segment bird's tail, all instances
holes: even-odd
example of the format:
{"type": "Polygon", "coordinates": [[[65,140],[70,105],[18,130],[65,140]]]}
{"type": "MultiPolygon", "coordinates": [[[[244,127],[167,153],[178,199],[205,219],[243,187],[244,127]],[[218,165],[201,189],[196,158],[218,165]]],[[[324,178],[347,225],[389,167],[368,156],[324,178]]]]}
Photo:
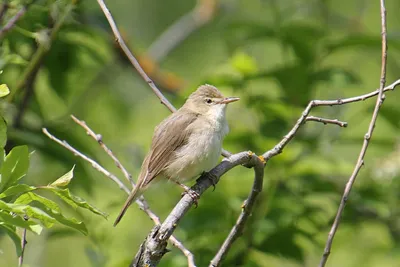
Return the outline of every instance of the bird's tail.
{"type": "Polygon", "coordinates": [[[141,196],[142,190],[139,189],[141,188],[138,183],[133,190],[132,190],[119,214],[116,219],[113,225],[115,227],[120,221],[126,212],[128,208],[131,204],[133,202],[138,198],[141,196]]]}

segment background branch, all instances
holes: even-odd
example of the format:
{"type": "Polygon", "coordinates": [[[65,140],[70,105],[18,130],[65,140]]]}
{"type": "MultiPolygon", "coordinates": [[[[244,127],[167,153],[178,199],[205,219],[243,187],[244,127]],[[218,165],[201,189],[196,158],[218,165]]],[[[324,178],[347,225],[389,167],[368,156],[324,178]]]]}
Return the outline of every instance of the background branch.
{"type": "Polygon", "coordinates": [[[341,199],[339,207],[330,231],[328,237],[324,251],[319,266],[324,267],[327,261],[330,254],[332,243],[336,233],[347,201],[353,185],[361,168],[364,164],[364,159],[368,146],[373,134],[379,111],[382,104],[385,98],[383,94],[386,80],[387,49],[386,20],[386,13],[385,4],[384,0],[380,0],[381,14],[382,48],[382,62],[380,80],[380,86],[375,106],[370,123],[369,124],[368,130],[364,137],[364,141],[356,164],[352,173],[345,187],[343,195],[341,199]]]}

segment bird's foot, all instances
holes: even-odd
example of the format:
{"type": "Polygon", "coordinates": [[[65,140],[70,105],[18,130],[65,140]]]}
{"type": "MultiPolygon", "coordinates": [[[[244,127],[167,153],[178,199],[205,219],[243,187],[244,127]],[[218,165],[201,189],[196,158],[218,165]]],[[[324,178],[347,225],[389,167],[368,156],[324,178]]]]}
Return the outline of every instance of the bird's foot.
{"type": "Polygon", "coordinates": [[[182,197],[186,194],[187,194],[191,197],[194,202],[195,207],[197,208],[198,206],[198,201],[200,197],[200,195],[195,191],[189,187],[185,185],[178,182],[175,182],[184,189],[184,192],[182,192],[181,197],[182,197]]]}

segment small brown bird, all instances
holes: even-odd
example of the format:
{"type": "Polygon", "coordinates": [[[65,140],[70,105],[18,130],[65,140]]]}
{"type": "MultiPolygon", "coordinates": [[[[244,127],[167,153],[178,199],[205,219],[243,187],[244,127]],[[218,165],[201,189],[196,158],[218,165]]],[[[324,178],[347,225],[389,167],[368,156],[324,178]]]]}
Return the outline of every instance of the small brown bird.
{"type": "Polygon", "coordinates": [[[209,85],[202,85],[194,92],[189,97],[183,106],[160,123],[155,129],[150,150],[143,162],[136,186],[132,191],[124,205],[114,224],[115,227],[122,218],[130,204],[138,198],[149,186],[155,179],[166,178],[180,185],[187,191],[189,188],[182,183],[201,175],[203,172],[207,172],[217,165],[222,148],[223,139],[229,131],[228,124],[226,120],[226,110],[227,104],[239,100],[237,97],[224,97],[216,87],[209,85]]]}

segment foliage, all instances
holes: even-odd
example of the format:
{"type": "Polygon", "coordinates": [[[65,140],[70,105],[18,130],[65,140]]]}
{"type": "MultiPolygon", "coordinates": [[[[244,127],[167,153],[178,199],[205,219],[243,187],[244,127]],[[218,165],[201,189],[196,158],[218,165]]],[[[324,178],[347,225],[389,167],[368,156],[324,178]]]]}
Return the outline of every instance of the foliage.
{"type": "MultiPolygon", "coordinates": [[[[84,132],[70,121],[69,114],[75,114],[103,136],[104,140],[134,176],[138,173],[143,158],[149,146],[154,126],[169,114],[139,76],[132,69],[116,45],[106,20],[93,1],[35,1],[17,24],[0,42],[0,68],[4,71],[1,75],[0,95],[5,94],[8,87],[13,97],[2,98],[0,108],[5,120],[0,120],[0,144],[8,152],[1,157],[1,220],[10,223],[0,225],[19,249],[20,237],[15,226],[35,232],[58,223],[85,233],[89,229],[88,237],[76,236],[75,232],[53,227],[47,230],[48,235],[28,236],[29,240],[44,240],[47,250],[28,245],[26,259],[32,266],[127,266],[153,223],[136,207],[132,206],[121,224],[114,229],[110,222],[79,214],[79,220],[67,215],[68,209],[80,207],[96,213],[103,213],[70,193],[75,192],[115,217],[126,196],[117,187],[105,179],[90,166],[48,139],[41,131],[42,126],[99,162],[113,173],[120,173],[95,142],[90,142],[84,132]],[[73,170],[55,182],[55,173],[65,173],[75,165],[73,182],[69,183],[73,170]],[[34,69],[39,66],[32,80],[27,79],[27,70],[34,69]],[[60,243],[71,250],[59,252],[60,243]],[[32,156],[24,144],[36,151],[32,156]],[[67,208],[56,203],[60,198],[67,208]],[[6,142],[6,121],[8,126],[8,138],[6,142]],[[24,220],[24,215],[29,213],[29,220],[24,220]]],[[[288,132],[310,100],[345,98],[372,91],[379,86],[381,39],[378,1],[262,1],[253,0],[217,1],[220,5],[213,20],[181,41],[161,62],[153,62],[148,58],[147,50],[166,28],[192,9],[197,1],[106,1],[130,47],[174,106],[180,106],[188,94],[199,84],[210,83],[219,87],[224,94],[241,96],[241,100],[228,108],[228,115],[231,131],[223,146],[233,152],[251,150],[259,154],[271,148],[288,132]],[[184,87],[174,87],[177,79],[183,81],[184,87]]],[[[317,266],[345,184],[355,163],[373,106],[372,100],[345,106],[316,109],[312,115],[347,121],[349,125],[347,129],[308,122],[281,155],[271,160],[266,169],[264,190],[243,236],[234,245],[224,266],[317,266]]],[[[398,193],[400,184],[398,136],[400,108],[396,91],[387,94],[363,168],[352,192],[327,266],[397,266],[400,259],[399,246],[400,239],[398,193]]],[[[176,230],[176,236],[195,254],[197,266],[206,266],[228,233],[251,186],[252,172],[244,168],[237,168],[225,175],[214,192],[206,192],[197,209],[190,211],[176,230]]],[[[399,1],[387,1],[389,49],[388,83],[398,78],[400,44],[397,37],[400,30],[395,12],[400,6],[399,1]]],[[[146,198],[155,212],[163,219],[179,199],[181,191],[169,182],[147,192],[146,198]]],[[[172,252],[165,256],[160,266],[186,266],[186,259],[179,250],[172,248],[172,252]]],[[[8,250],[10,239],[0,238],[0,247],[6,256],[0,259],[0,266],[11,266],[16,256],[8,250]]],[[[16,0],[0,24],[0,29],[27,1],[16,0]]]]}

